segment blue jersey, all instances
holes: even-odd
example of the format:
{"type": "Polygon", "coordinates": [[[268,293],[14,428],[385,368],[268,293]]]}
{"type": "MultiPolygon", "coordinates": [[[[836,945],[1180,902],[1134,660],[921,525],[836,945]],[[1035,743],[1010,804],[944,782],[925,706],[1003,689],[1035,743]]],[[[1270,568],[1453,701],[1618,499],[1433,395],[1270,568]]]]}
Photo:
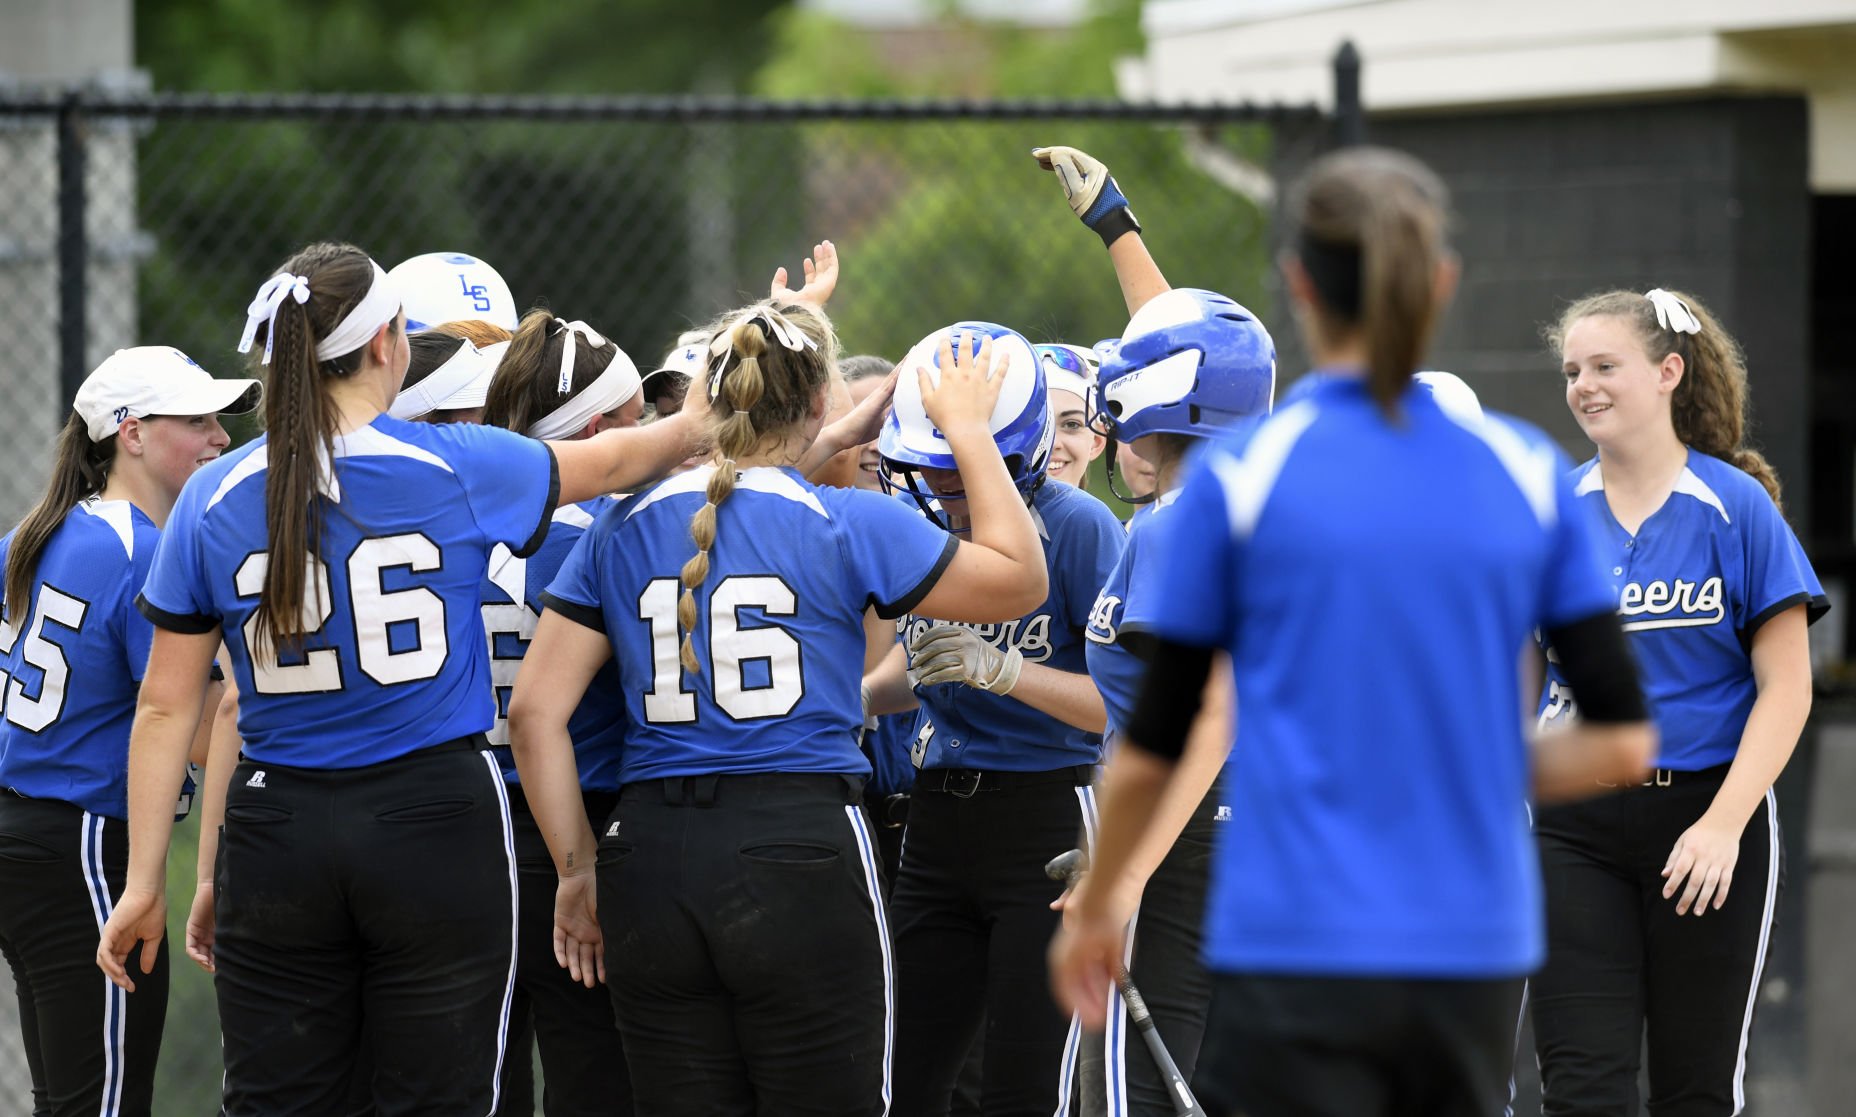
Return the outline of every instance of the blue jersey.
{"type": "Polygon", "coordinates": [[[1396,977],[1497,978],[1529,972],[1543,959],[1543,933],[1537,857],[1522,808],[1530,790],[1517,664],[1532,630],[1586,619],[1611,609],[1587,511],[1573,495],[1562,456],[1537,430],[1499,415],[1463,425],[1448,418],[1422,387],[1404,392],[1399,419],[1388,422],[1360,379],[1321,377],[1251,432],[1223,441],[1202,458],[1164,519],[1154,632],[1166,640],[1230,653],[1241,712],[1223,794],[1234,810],[1215,858],[1208,908],[1206,958],[1213,970],[1396,977]]]}
{"type": "MultiPolygon", "coordinates": [[[[1692,450],[1668,500],[1631,534],[1618,524],[1605,500],[1603,477],[1596,458],[1574,471],[1575,491],[1599,527],[1609,585],[1640,668],[1643,687],[1661,736],[1657,767],[1691,772],[1732,762],[1757,692],[1750,656],[1752,636],[1766,620],[1802,603],[1813,621],[1829,608],[1821,586],[1800,544],[1762,485],[1729,463],[1692,450]]],[[[1576,703],[1554,657],[1549,655],[1542,722],[1570,714],[1576,703]]]]}
{"type": "MultiPolygon", "coordinates": [[[[488,735],[503,775],[509,783],[520,783],[509,747],[507,715],[514,682],[538,622],[544,592],[579,539],[602,512],[616,502],[609,496],[557,508],[542,546],[532,556],[520,557],[501,544],[493,550],[483,590],[482,615],[487,636],[496,701],[495,722],[488,735]]],[[[591,790],[616,791],[619,751],[624,739],[624,710],[615,662],[609,661],[600,667],[569,722],[581,787],[591,790]]]]}
{"type": "MultiPolygon", "coordinates": [[[[1026,662],[1079,674],[1087,674],[1083,634],[1095,599],[1127,541],[1123,527],[1099,499],[1064,482],[1046,481],[1035,494],[1030,508],[1044,546],[1050,590],[1043,604],[1022,618],[1000,624],[970,625],[981,638],[1002,650],[1017,648],[1026,662]]],[[[1078,729],[1017,700],[954,682],[914,688],[927,719],[911,753],[916,767],[1037,772],[1097,763],[1101,750],[1101,735],[1078,729]]],[[[938,621],[910,616],[898,625],[906,643],[938,621]]]]}
{"type": "Polygon", "coordinates": [[[814,487],[790,469],[763,467],[744,470],[720,508],[708,575],[695,592],[697,619],[691,638],[701,669],[688,673],[679,662],[679,572],[695,552],[688,529],[715,468],[708,465],[667,480],[607,510],[576,546],[545,595],[547,607],[606,634],[615,652],[628,721],[618,777],[623,784],[652,778],[734,773],[801,772],[861,774],[870,770],[858,747],[865,608],[873,606],[886,618],[908,611],[930,591],[956,549],[953,539],[895,500],[877,493],[814,487]]]}
{"type": "MultiPolygon", "coordinates": [[[[0,683],[5,719],[0,725],[0,784],[29,797],[62,800],[97,815],[126,820],[127,750],[139,685],[149,658],[153,628],[134,608],[134,600],[146,579],[160,533],[148,516],[128,502],[90,499],[75,505],[41,551],[30,601],[0,628],[0,683]]],[[[4,570],[14,540],[11,532],[0,543],[0,570],[4,570]]]]}
{"type": "Polygon", "coordinates": [[[1128,646],[1128,640],[1143,636],[1151,638],[1161,555],[1157,545],[1156,526],[1164,521],[1161,513],[1177,499],[1180,490],[1174,489],[1144,507],[1152,510],[1129,521],[1126,545],[1097,598],[1088,619],[1086,659],[1090,677],[1103,697],[1110,733],[1118,733],[1131,716],[1146,669],[1145,661],[1128,646]]]}
{"type": "Polygon", "coordinates": [[[868,785],[871,792],[879,796],[906,793],[913,789],[915,770],[910,759],[913,745],[923,726],[923,713],[918,709],[877,716],[874,727],[866,730],[864,745],[873,769],[868,785]]]}
{"type": "Polygon", "coordinates": [[[352,768],[390,760],[428,746],[489,730],[495,711],[480,603],[491,547],[500,542],[525,555],[542,543],[558,489],[553,458],[545,445],[501,429],[463,424],[412,424],[381,415],[367,426],[338,437],[322,500],[324,537],[303,604],[312,631],[302,642],[254,659],[258,603],[268,565],[265,500],[269,440],[261,438],[199,470],[187,483],[164,532],[140,606],[158,626],[185,632],[222,631],[241,695],[239,725],[245,756],[256,762],[322,769],[352,768]]]}

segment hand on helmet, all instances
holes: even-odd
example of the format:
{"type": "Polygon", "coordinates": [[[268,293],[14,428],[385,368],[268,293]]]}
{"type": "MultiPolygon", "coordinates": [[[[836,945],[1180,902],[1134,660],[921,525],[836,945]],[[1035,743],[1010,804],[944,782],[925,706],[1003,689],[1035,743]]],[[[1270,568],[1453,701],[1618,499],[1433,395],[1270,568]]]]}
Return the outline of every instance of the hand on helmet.
{"type": "Polygon", "coordinates": [[[973,629],[964,626],[941,624],[925,629],[910,641],[911,673],[918,685],[960,683],[997,694],[1008,694],[1017,683],[1023,664],[1022,654],[1016,649],[1001,651],[981,639],[973,629]]]}

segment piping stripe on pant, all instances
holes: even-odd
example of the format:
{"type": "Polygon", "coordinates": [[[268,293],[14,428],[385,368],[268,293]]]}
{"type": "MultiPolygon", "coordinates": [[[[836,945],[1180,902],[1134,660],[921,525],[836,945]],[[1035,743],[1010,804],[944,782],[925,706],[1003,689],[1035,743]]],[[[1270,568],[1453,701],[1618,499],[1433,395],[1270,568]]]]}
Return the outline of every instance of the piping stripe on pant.
{"type": "Polygon", "coordinates": [[[1733,1081],[1734,1116],[1745,1110],[1746,1100],[1744,1086],[1750,1030],[1768,949],[1778,890],[1781,851],[1776,799],[1772,789],[1768,788],[1764,798],[1768,814],[1768,863],[1763,912],[1756,956],[1739,1041],[1733,1081]]]}
{"type": "MultiPolygon", "coordinates": [[[[105,977],[103,981],[105,996],[103,1047],[104,1069],[102,1100],[99,1117],[115,1117],[119,1114],[124,1084],[124,1052],[127,1010],[126,992],[105,977]]],[[[100,935],[113,909],[108,881],[105,874],[102,845],[105,819],[86,811],[82,814],[80,844],[82,870],[100,935]]]]}
{"type": "MultiPolygon", "coordinates": [[[[1073,1015],[1059,1064],[1058,1103],[1053,1117],[1072,1117],[1071,1100],[1075,1085],[1075,1076],[1081,1049],[1082,1031],[1079,1018],[1073,1015]]],[[[1093,786],[1080,786],[1075,789],[1084,828],[1085,852],[1093,855],[1097,824],[1096,806],[1093,786]]]]}
{"type": "Polygon", "coordinates": [[[488,750],[479,752],[486,764],[499,804],[508,879],[511,913],[509,963],[503,999],[495,1034],[496,1055],[493,1073],[491,1106],[485,1117],[494,1117],[499,1108],[503,1065],[507,1052],[507,1038],[517,966],[520,901],[513,833],[506,787],[501,771],[494,757],[488,750]]]}
{"type": "Polygon", "coordinates": [[[844,809],[850,821],[862,863],[867,891],[871,901],[877,927],[883,967],[884,995],[884,1043],[882,1093],[884,1117],[889,1114],[892,1098],[892,1067],[894,1036],[894,1011],[895,983],[894,966],[874,842],[861,808],[855,805],[846,805],[844,809]]]}

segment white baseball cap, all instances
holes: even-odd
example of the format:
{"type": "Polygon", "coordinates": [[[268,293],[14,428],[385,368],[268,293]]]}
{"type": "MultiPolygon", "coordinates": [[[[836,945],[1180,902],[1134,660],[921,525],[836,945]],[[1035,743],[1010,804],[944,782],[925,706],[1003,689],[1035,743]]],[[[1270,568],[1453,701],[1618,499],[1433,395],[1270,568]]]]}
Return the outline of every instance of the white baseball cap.
{"type": "Polygon", "coordinates": [[[646,375],[641,382],[641,393],[648,401],[654,394],[653,380],[661,376],[672,375],[683,377],[686,382],[694,380],[696,376],[704,367],[707,357],[706,343],[710,335],[705,330],[691,330],[680,335],[677,345],[667,353],[658,368],[646,375]]]}
{"type": "Polygon", "coordinates": [[[1445,371],[1428,370],[1414,373],[1413,381],[1430,391],[1440,409],[1459,423],[1477,424],[1483,419],[1483,412],[1478,396],[1470,386],[1457,375],[1445,371]]]}
{"type": "Polygon", "coordinates": [[[500,274],[489,263],[467,254],[455,252],[435,252],[412,257],[395,266],[387,275],[402,298],[408,332],[416,332],[452,321],[477,319],[514,331],[519,317],[514,297],[500,274]]]}
{"type": "Polygon", "coordinates": [[[263,394],[259,380],[215,378],[185,353],[170,346],[143,346],[117,350],[87,377],[76,394],[74,409],[85,420],[91,440],[96,443],[116,434],[124,419],[154,416],[189,416],[222,413],[242,414],[256,408],[263,394]]]}

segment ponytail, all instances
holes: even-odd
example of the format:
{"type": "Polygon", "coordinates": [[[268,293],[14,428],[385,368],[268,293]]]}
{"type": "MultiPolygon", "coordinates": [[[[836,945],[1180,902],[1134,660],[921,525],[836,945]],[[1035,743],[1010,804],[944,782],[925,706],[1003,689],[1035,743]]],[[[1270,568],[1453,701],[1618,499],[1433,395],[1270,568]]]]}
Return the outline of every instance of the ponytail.
{"type": "Polygon", "coordinates": [[[1431,169],[1407,155],[1382,148],[1353,148],[1324,157],[1312,167],[1292,206],[1299,230],[1298,255],[1316,291],[1315,325],[1319,334],[1331,341],[1358,333],[1367,351],[1367,385],[1376,402],[1389,414],[1423,360],[1442,309],[1437,293],[1437,272],[1448,253],[1445,237],[1447,191],[1431,169]]]}
{"type": "Polygon", "coordinates": [[[525,434],[569,398],[591,385],[621,353],[616,343],[602,337],[595,345],[584,331],[576,336],[569,387],[562,391],[558,375],[571,326],[544,308],[534,308],[523,316],[509,346],[498,363],[484,403],[483,423],[525,434]]]}
{"type": "Polygon", "coordinates": [[[38,565],[44,549],[71,509],[80,501],[101,491],[105,486],[118,442],[115,434],[99,442],[91,441],[85,420],[73,410],[59,435],[50,477],[45,492],[15,530],[8,552],[4,580],[4,620],[16,624],[24,622],[38,565]]]}
{"type": "Polygon", "coordinates": [[[1745,443],[1748,402],[1748,377],[1742,348],[1703,304],[1692,296],[1675,290],[1667,293],[1684,304],[1700,328],[1694,333],[1679,332],[1661,322],[1652,299],[1637,291],[1613,290],[1583,298],[1569,306],[1546,336],[1556,352],[1563,352],[1564,340],[1573,325],[1583,318],[1601,316],[1618,318],[1632,325],[1650,362],[1659,363],[1671,352],[1683,358],[1684,372],[1671,398],[1671,422],[1678,441],[1695,450],[1728,462],[1759,481],[1782,511],[1781,482],[1772,464],[1758,451],[1745,443]]]}
{"type": "Polygon", "coordinates": [[[275,658],[280,649],[296,646],[315,628],[318,609],[305,608],[312,561],[321,554],[325,510],[320,477],[323,461],[332,465],[339,414],[327,397],[327,382],[352,376],[361,367],[366,347],[323,361],[315,355],[318,339],[336,326],[367,293],[373,282],[374,265],[366,253],[350,245],[328,242],[307,246],[278,270],[307,278],[311,294],[306,303],[284,298],[268,324],[269,384],[265,399],[267,454],[265,503],[268,567],[256,612],[259,648],[248,649],[255,659],[262,654],[275,658]]]}
{"type": "Polygon", "coordinates": [[[714,332],[710,346],[713,405],[709,411],[717,459],[703,505],[692,517],[689,528],[697,552],[681,567],[677,617],[681,634],[680,663],[689,673],[701,672],[692,641],[698,614],[695,592],[708,577],[720,506],[735,491],[737,460],[784,440],[809,413],[820,392],[828,386],[836,360],[836,338],[822,312],[805,304],[789,304],[776,309],[764,303],[728,315],[714,332]]]}

